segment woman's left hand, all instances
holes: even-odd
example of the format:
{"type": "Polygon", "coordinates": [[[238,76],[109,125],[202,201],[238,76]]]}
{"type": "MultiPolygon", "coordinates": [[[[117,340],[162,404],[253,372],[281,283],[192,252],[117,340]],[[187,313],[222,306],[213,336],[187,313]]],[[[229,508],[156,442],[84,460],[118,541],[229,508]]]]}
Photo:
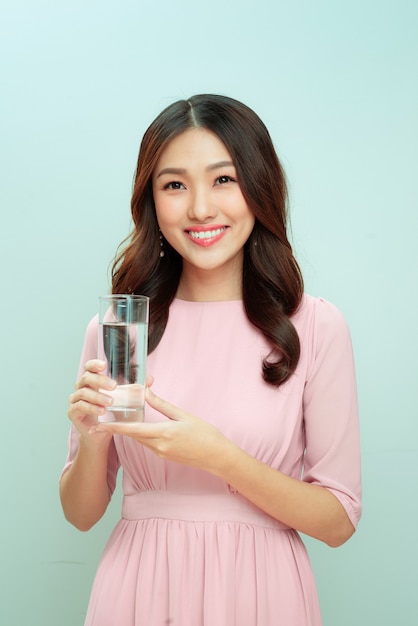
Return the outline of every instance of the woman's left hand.
{"type": "Polygon", "coordinates": [[[216,474],[216,468],[223,453],[223,448],[230,443],[219,430],[208,423],[171,404],[157,396],[148,387],[146,391],[146,401],[154,409],[167,417],[168,421],[152,423],[148,422],[123,423],[119,422],[101,423],[94,427],[95,432],[110,432],[117,435],[123,435],[131,437],[150,449],[161,458],[200,468],[216,474]]]}

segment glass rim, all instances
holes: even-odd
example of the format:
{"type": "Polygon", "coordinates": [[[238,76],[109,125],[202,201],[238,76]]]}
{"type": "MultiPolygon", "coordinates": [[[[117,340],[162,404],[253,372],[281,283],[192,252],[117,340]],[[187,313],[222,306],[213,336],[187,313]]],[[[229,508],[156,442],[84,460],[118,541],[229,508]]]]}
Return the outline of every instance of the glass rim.
{"type": "Polygon", "coordinates": [[[149,301],[150,298],[148,296],[135,294],[111,294],[107,295],[99,296],[99,300],[108,300],[110,301],[115,300],[128,300],[149,301]]]}

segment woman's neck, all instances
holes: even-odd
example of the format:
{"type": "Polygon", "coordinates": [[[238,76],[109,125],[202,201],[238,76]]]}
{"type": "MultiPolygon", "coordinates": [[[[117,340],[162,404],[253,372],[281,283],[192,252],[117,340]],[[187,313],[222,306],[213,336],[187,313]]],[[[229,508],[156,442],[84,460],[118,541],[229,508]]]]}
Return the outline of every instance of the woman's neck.
{"type": "Polygon", "coordinates": [[[202,271],[196,272],[183,270],[179,283],[176,295],[178,299],[189,301],[203,302],[216,301],[229,301],[242,299],[242,281],[241,277],[222,276],[222,272],[215,273],[206,271],[202,271]]]}

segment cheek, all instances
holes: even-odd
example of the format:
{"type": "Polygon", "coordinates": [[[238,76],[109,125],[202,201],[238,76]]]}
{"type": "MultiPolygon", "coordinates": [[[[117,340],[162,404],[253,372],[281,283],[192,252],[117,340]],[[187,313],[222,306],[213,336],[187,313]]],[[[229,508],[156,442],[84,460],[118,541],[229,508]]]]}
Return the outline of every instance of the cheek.
{"type": "Polygon", "coordinates": [[[157,221],[161,232],[165,240],[169,242],[175,249],[177,249],[181,234],[181,227],[183,223],[182,218],[183,213],[179,209],[176,203],[166,199],[162,201],[160,200],[155,201],[155,206],[157,221]]]}
{"type": "Polygon", "coordinates": [[[247,222],[250,224],[255,222],[255,217],[253,213],[246,202],[240,190],[228,198],[228,204],[226,208],[229,214],[237,221],[247,222]]]}
{"type": "Polygon", "coordinates": [[[169,192],[162,190],[156,190],[153,194],[155,207],[157,212],[169,218],[172,215],[179,215],[184,212],[187,204],[187,199],[189,195],[185,190],[181,190],[169,192]]]}
{"type": "Polygon", "coordinates": [[[157,197],[154,201],[157,219],[160,226],[169,226],[175,223],[177,219],[178,212],[174,203],[166,198],[162,199],[157,197]]]}
{"type": "Polygon", "coordinates": [[[242,226],[244,230],[248,230],[251,232],[255,223],[255,217],[252,211],[248,207],[245,203],[242,203],[239,211],[236,212],[236,216],[237,222],[241,222],[242,226]]]}

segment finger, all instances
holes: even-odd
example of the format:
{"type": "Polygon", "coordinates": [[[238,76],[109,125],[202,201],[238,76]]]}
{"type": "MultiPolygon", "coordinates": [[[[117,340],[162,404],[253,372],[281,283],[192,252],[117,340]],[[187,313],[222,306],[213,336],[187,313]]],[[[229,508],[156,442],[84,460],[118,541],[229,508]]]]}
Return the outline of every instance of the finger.
{"type": "Polygon", "coordinates": [[[153,408],[167,417],[172,420],[178,421],[182,421],[195,420],[196,418],[177,407],[157,396],[152,392],[150,388],[146,388],[146,400],[149,405],[153,408]]]}
{"type": "Polygon", "coordinates": [[[105,414],[106,409],[100,405],[95,405],[84,400],[79,400],[69,406],[68,415],[71,421],[73,422],[82,420],[87,417],[92,417],[96,418],[105,414]]]}
{"type": "Polygon", "coordinates": [[[85,370],[93,372],[101,372],[105,370],[107,366],[106,362],[100,359],[89,359],[85,364],[85,370]]]}
{"type": "Polygon", "coordinates": [[[164,424],[158,424],[138,422],[122,423],[124,422],[102,422],[104,423],[99,423],[90,429],[90,432],[106,432],[118,435],[124,435],[136,438],[137,440],[144,439],[144,440],[149,439],[157,438],[161,436],[164,424]]]}
{"type": "Polygon", "coordinates": [[[88,387],[83,387],[70,395],[70,405],[82,401],[87,403],[104,407],[109,406],[113,403],[113,398],[106,394],[100,392],[88,387]]]}
{"type": "Polygon", "coordinates": [[[86,387],[95,388],[100,388],[105,389],[110,391],[116,388],[116,382],[109,377],[101,374],[95,373],[87,369],[81,376],[79,380],[75,383],[75,389],[79,390],[86,387]]]}
{"type": "Polygon", "coordinates": [[[145,386],[147,387],[151,387],[154,382],[154,377],[151,375],[146,375],[146,379],[145,386]]]}
{"type": "Polygon", "coordinates": [[[97,386],[103,387],[107,389],[113,389],[116,385],[115,381],[109,382],[113,379],[105,375],[107,367],[107,363],[105,361],[98,359],[92,359],[87,361],[85,365],[85,370],[81,378],[82,380],[82,384],[78,386],[83,386],[85,380],[86,382],[87,380],[88,386],[97,386]],[[102,378],[97,379],[98,383],[97,385],[94,384],[95,379],[90,377],[98,374],[102,378]]]}
{"type": "Polygon", "coordinates": [[[84,399],[80,398],[70,403],[68,409],[68,416],[72,422],[78,423],[86,418],[94,418],[96,424],[98,416],[102,416],[106,413],[107,407],[103,404],[96,404],[84,399]]]}

